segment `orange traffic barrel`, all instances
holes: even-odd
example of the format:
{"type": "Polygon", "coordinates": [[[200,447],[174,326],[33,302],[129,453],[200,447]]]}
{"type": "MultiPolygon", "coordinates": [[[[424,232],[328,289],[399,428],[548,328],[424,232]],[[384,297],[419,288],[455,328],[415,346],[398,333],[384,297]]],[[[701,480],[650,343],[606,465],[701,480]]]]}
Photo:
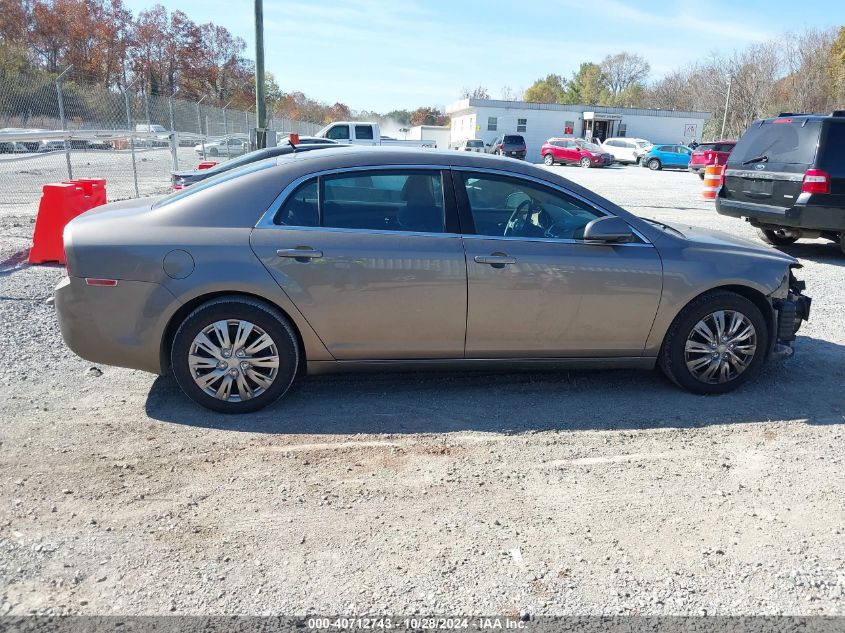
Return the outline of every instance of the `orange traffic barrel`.
{"type": "Polygon", "coordinates": [[[722,181],[723,166],[716,164],[705,166],[705,171],[702,194],[701,195],[703,199],[710,200],[715,200],[722,181]]]}

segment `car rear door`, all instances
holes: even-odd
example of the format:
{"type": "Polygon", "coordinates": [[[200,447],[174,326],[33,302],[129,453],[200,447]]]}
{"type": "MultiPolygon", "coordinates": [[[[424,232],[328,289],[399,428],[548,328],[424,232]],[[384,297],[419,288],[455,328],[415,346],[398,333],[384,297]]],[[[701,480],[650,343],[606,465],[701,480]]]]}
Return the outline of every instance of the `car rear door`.
{"type": "Polygon", "coordinates": [[[731,152],[728,161],[721,195],[723,199],[745,204],[760,204],[773,206],[785,210],[795,204],[800,193],[805,172],[814,162],[819,138],[821,122],[798,118],[784,117],[769,121],[757,122],[748,129],[731,152]]]}
{"type": "Polygon", "coordinates": [[[655,248],[644,240],[629,244],[595,244],[578,239],[589,220],[609,215],[578,196],[527,177],[495,171],[453,168],[454,182],[460,207],[468,274],[466,358],[641,357],[659,303],[662,286],[662,264],[655,248]]]}
{"type": "Polygon", "coordinates": [[[251,234],[252,248],[337,360],[382,360],[444,358],[463,357],[466,321],[466,261],[456,219],[452,187],[443,187],[443,172],[437,168],[369,169],[349,170],[302,179],[287,188],[251,234]]]}

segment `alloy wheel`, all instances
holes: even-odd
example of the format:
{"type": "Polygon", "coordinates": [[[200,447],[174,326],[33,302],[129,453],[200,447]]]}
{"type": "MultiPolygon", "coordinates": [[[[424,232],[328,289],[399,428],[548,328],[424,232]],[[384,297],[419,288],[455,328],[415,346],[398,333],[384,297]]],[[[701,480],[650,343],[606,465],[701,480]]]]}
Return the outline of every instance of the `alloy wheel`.
{"type": "Polygon", "coordinates": [[[722,384],[732,381],[745,371],[754,359],[757,348],[757,333],[750,319],[740,312],[732,310],[719,310],[704,317],[692,328],[685,343],[684,358],[688,371],[698,380],[707,384],[722,384]]]}
{"type": "Polygon", "coordinates": [[[230,402],[242,402],[261,395],[272,385],[279,371],[280,358],[276,344],[267,332],[249,321],[238,319],[219,320],[207,326],[194,337],[189,350],[188,363],[193,379],[198,387],[207,394],[219,400],[230,402]]]}

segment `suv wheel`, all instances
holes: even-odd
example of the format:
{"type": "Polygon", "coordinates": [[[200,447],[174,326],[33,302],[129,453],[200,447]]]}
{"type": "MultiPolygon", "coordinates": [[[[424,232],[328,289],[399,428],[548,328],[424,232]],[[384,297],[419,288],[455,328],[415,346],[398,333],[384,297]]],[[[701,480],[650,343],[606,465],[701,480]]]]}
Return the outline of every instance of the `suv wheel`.
{"type": "Polygon", "coordinates": [[[659,159],[653,158],[648,161],[647,165],[650,170],[660,170],[661,168],[661,164],[659,159]]]}
{"type": "Polygon", "coordinates": [[[787,229],[764,229],[758,228],[757,232],[760,239],[769,244],[776,246],[785,246],[795,243],[800,236],[798,232],[791,231],[787,229]]]}
{"type": "Polygon", "coordinates": [[[731,391],[757,375],[762,367],[768,347],[768,329],[762,313],[749,299],[728,291],[714,291],[695,299],[680,312],[671,325],[664,340],[659,359],[660,368],[676,385],[697,394],[717,394],[731,391]]]}
{"type": "Polygon", "coordinates": [[[177,330],[171,350],[171,363],[176,381],[187,396],[204,407],[223,413],[243,413],[255,411],[272,403],[287,391],[295,377],[299,361],[298,346],[293,328],[280,313],[259,301],[238,297],[223,297],[204,304],[190,313],[177,330]]]}
{"type": "Polygon", "coordinates": [[[544,156],[544,164],[547,166],[553,166],[555,161],[553,155],[549,153],[544,156]]]}
{"type": "Polygon", "coordinates": [[[845,253],[845,231],[844,231],[839,234],[839,241],[840,247],[844,255],[845,253]]]}

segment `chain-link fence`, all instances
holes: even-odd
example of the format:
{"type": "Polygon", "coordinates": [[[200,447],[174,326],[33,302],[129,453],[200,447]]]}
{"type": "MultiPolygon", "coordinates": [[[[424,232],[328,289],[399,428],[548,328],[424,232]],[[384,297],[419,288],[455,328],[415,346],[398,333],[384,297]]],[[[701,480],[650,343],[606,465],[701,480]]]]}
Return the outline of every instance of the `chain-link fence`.
{"type": "MultiPolygon", "coordinates": [[[[206,105],[209,99],[190,101],[174,96],[148,95],[131,84],[125,91],[109,89],[97,84],[35,76],[17,75],[0,80],[0,207],[14,211],[17,207],[37,204],[43,184],[82,177],[106,178],[109,201],[163,193],[171,187],[171,171],[194,169],[201,160],[225,160],[250,151],[250,131],[256,127],[255,112],[206,105]]],[[[268,123],[280,138],[290,133],[314,134],[320,125],[274,117],[268,123]]]]}

